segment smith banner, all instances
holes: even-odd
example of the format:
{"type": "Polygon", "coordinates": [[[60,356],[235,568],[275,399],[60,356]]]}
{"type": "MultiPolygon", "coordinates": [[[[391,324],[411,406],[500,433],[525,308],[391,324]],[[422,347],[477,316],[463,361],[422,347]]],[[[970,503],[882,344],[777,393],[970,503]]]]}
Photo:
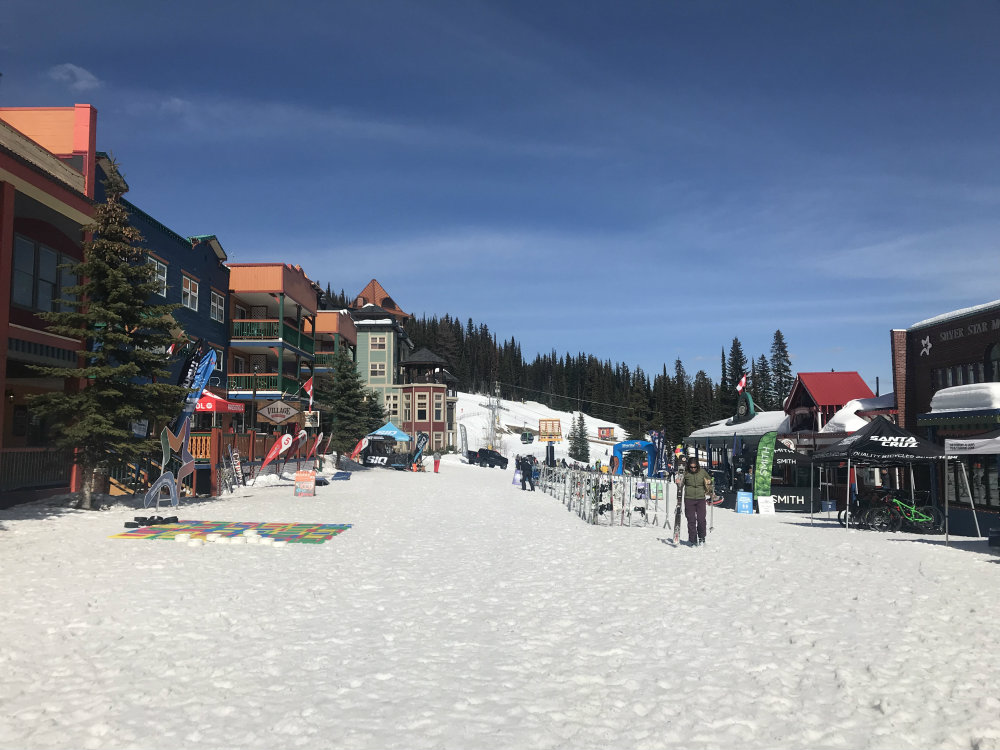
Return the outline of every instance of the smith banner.
{"type": "Polygon", "coordinates": [[[777,432],[769,432],[762,437],[757,447],[757,458],[754,481],[754,495],[758,497],[771,495],[771,483],[773,459],[777,432]]]}

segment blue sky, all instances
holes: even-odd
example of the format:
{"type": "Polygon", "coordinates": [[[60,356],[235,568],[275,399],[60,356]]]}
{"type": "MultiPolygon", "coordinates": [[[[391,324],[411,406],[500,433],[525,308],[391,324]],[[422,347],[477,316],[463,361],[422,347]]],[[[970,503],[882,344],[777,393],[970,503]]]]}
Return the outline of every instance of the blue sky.
{"type": "Polygon", "coordinates": [[[889,331],[942,312],[995,299],[1000,221],[1000,6],[994,3],[850,2],[418,2],[45,2],[16,0],[5,3],[0,90],[2,106],[93,104],[99,109],[98,147],[115,153],[132,188],[130,199],[180,234],[217,234],[233,260],[299,262],[311,277],[355,295],[374,275],[407,311],[485,321],[500,337],[516,336],[530,358],[536,351],[585,352],[655,370],[681,356],[690,374],[702,368],[717,381],[720,349],[739,336],[749,356],[767,352],[775,328],[784,330],[797,370],[857,369],[868,382],[889,386],[889,331]]]}

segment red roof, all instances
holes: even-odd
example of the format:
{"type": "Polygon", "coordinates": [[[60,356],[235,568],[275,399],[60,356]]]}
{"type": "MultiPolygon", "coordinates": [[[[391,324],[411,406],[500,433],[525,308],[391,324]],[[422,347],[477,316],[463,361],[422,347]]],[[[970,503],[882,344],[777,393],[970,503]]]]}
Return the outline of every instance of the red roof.
{"type": "Polygon", "coordinates": [[[873,398],[874,394],[858,373],[853,370],[848,372],[828,372],[798,373],[797,380],[791,391],[789,404],[799,387],[803,387],[818,407],[841,406],[854,399],[873,398]]]}

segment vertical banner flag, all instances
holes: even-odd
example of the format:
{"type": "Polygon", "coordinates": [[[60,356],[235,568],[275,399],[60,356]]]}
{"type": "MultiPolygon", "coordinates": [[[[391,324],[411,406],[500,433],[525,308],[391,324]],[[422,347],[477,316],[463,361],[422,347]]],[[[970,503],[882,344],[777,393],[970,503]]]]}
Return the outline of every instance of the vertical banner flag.
{"type": "Polygon", "coordinates": [[[742,393],[745,389],[747,385],[747,375],[745,372],[736,386],[737,393],[742,393]]]}
{"type": "Polygon", "coordinates": [[[272,447],[266,456],[264,461],[260,468],[258,474],[262,473],[268,464],[275,460],[278,456],[288,450],[291,446],[294,438],[289,434],[283,434],[280,438],[272,447]]]}
{"type": "Polygon", "coordinates": [[[307,452],[306,460],[310,459],[316,452],[319,444],[322,440],[324,436],[324,433],[320,432],[316,438],[311,449],[307,452]]]}
{"type": "Polygon", "coordinates": [[[771,482],[774,453],[777,432],[772,431],[765,434],[760,440],[757,451],[757,463],[754,481],[754,496],[759,497],[771,495],[771,482]]]}
{"type": "Polygon", "coordinates": [[[309,397],[309,410],[312,411],[313,399],[313,378],[312,376],[303,384],[303,388],[309,397]]]}

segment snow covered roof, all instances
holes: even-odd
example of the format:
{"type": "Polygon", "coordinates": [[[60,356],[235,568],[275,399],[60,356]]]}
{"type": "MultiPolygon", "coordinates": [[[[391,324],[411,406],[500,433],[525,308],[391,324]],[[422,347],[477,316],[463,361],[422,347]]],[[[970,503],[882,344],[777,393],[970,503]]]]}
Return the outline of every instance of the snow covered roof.
{"type": "Polygon", "coordinates": [[[931,413],[962,411],[1000,409],[1000,383],[990,382],[957,386],[944,388],[936,392],[931,400],[931,413]]]}
{"type": "Polygon", "coordinates": [[[855,399],[851,400],[840,409],[834,415],[819,432],[826,433],[853,433],[868,424],[869,420],[858,415],[857,412],[891,409],[895,406],[895,393],[889,393],[878,397],[855,399]]]}
{"type": "Polygon", "coordinates": [[[935,325],[978,313],[994,308],[1000,308],[1000,300],[994,300],[994,301],[970,307],[960,309],[946,313],[914,323],[908,330],[912,330],[935,325]]]}
{"type": "Polygon", "coordinates": [[[787,432],[789,427],[787,416],[783,411],[766,411],[757,413],[752,419],[745,422],[735,423],[730,419],[717,421],[705,428],[692,432],[689,438],[695,439],[738,435],[743,436],[760,436],[772,431],[787,432]]]}
{"type": "Polygon", "coordinates": [[[394,321],[391,319],[375,319],[373,320],[355,320],[355,326],[374,325],[392,325],[394,321]]]}

